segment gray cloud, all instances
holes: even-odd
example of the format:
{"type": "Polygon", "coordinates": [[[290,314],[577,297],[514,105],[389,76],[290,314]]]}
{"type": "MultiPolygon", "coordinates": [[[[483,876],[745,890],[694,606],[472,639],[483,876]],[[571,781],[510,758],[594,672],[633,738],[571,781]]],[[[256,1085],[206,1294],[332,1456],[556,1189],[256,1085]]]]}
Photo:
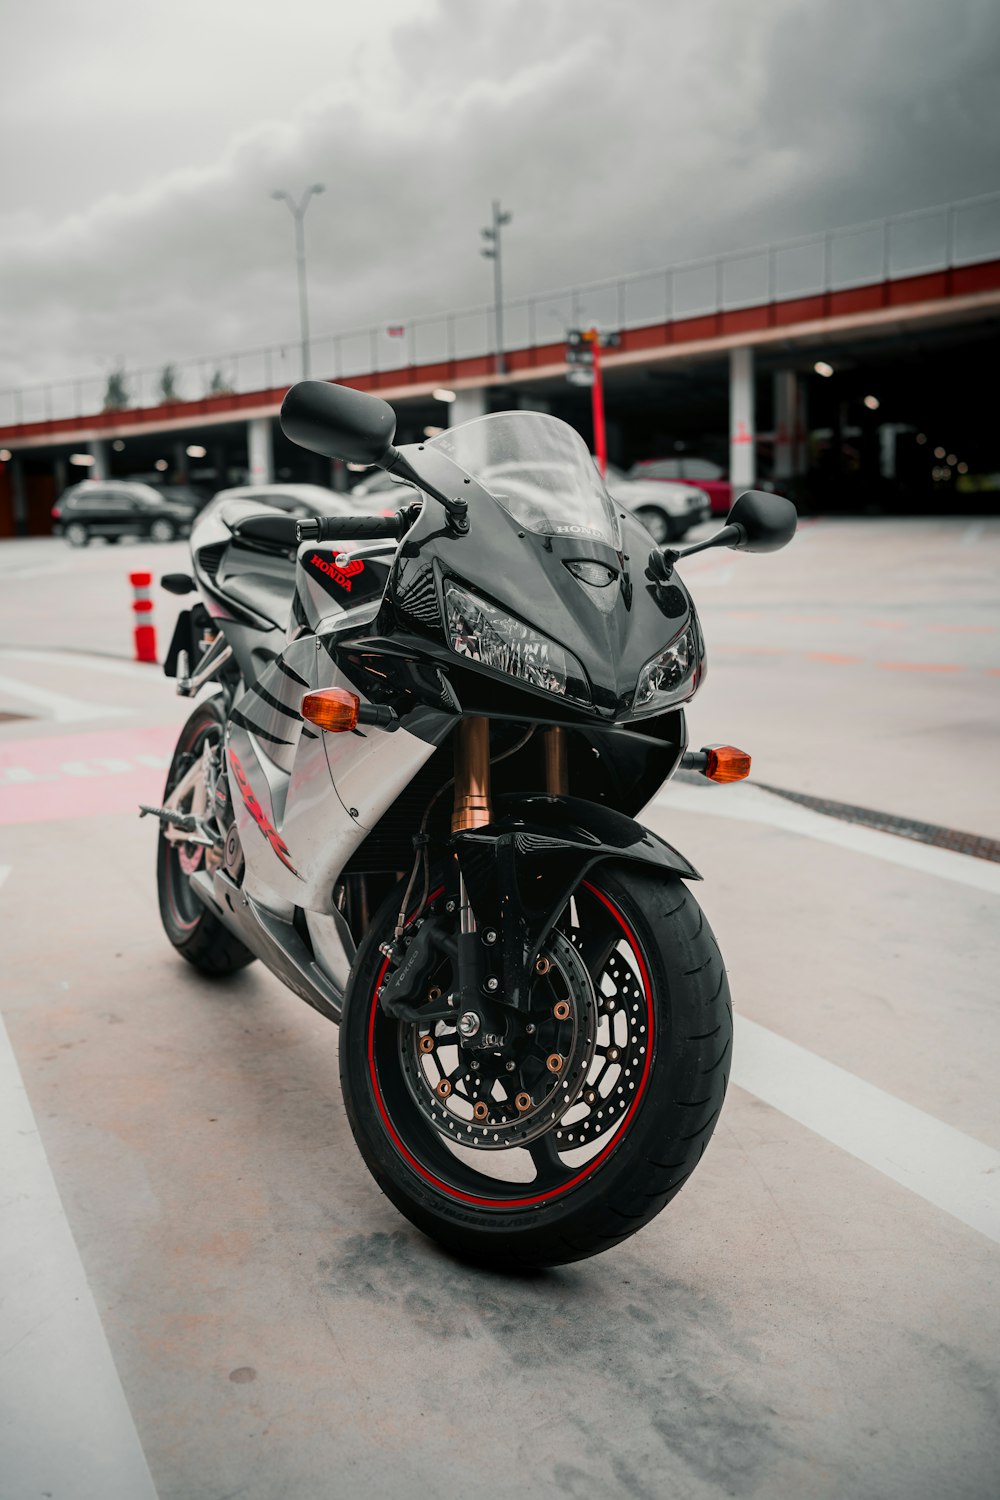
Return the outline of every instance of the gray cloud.
{"type": "MultiPolygon", "coordinates": [[[[307,218],[313,327],[318,334],[489,299],[489,265],[478,256],[479,229],[496,194],[516,213],[507,244],[508,287],[516,295],[928,204],[997,187],[998,106],[995,85],[1000,13],[991,0],[884,0],[876,7],[853,0],[670,0],[502,0],[395,6],[351,29],[338,10],[289,0],[277,24],[256,7],[218,2],[228,24],[206,40],[187,1],[179,6],[129,7],[148,15],[85,71],[60,68],[65,100],[51,100],[48,127],[1,199],[0,282],[4,289],[0,384],[86,372],[116,360],[148,365],[297,336],[291,224],[287,211],[267,198],[274,185],[328,184],[307,218]],[[53,154],[60,129],[82,164],[71,184],[53,154]],[[118,168],[109,157],[107,93],[118,100],[118,168]],[[173,28],[157,52],[149,11],[173,28]],[[199,51],[194,87],[181,66],[186,49],[199,51]],[[100,102],[93,124],[79,111],[89,96],[100,102]],[[324,55],[324,26],[339,44],[324,55]],[[225,67],[227,41],[239,66],[225,67]]],[[[47,7],[21,13],[28,62],[47,7]]],[[[94,0],[87,17],[123,16],[118,0],[94,0]]],[[[7,130],[19,97],[3,105],[7,130]]]]}

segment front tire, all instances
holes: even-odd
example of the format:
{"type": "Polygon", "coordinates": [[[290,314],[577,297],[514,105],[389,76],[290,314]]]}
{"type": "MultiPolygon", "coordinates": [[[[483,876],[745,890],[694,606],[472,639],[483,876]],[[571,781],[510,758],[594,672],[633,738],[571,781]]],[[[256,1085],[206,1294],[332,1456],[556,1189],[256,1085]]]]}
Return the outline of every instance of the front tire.
{"type": "MultiPolygon", "coordinates": [[[[582,884],[559,922],[558,944],[571,943],[591,977],[592,1052],[579,1086],[550,1124],[523,1130],[526,1146],[503,1148],[504,1130],[513,1140],[520,1124],[515,1107],[530,1112],[526,1050],[512,1075],[486,1079],[487,1053],[475,1073],[465,1072],[456,1027],[442,1020],[423,1027],[395,1021],[382,1011],[377,995],[388,963],[378,946],[390,939],[401,893],[390,896],[371,925],[359,952],[348,991],[340,1044],[341,1077],[348,1116],[362,1156],[385,1195],[421,1230],[461,1257],[506,1268],[547,1266],[583,1259],[626,1240],[670,1203],[697,1165],[718,1120],[730,1068],[733,1020],[726,975],[714,937],[690,890],[676,878],[640,867],[600,867],[582,884]]],[[[534,997],[531,1014],[542,1052],[553,1044],[551,994],[534,997]]],[[[574,967],[558,945],[547,973],[574,967]]],[[[447,974],[433,982],[447,994],[447,974]]],[[[588,1017],[573,1016],[586,1029],[588,1017]]]]}
{"type": "MultiPolygon", "coordinates": [[[[224,978],[253,962],[254,955],[208,909],[191,888],[188,876],[204,866],[205,852],[203,845],[170,843],[160,830],[157,849],[157,886],[161,920],[168,939],[180,955],[205,975],[224,978]]],[[[219,698],[209,698],[198,704],[182,729],[168,773],[164,794],[165,802],[194,761],[201,757],[206,742],[222,743],[226,715],[219,698]]]]}

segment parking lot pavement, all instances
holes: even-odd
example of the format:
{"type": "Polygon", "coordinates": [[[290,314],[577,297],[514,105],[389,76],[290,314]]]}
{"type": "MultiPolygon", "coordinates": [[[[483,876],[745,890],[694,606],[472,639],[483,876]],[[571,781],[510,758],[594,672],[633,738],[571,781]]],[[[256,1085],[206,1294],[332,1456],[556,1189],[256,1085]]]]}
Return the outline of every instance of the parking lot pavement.
{"type": "MultiPolygon", "coordinates": [[[[56,1496],[108,1495],[107,1452],[141,1496],[143,1453],[160,1500],[435,1493],[449,1500],[490,1484],[539,1496],[832,1497],[992,1500],[1000,1467],[997,1268],[1000,1258],[996,864],[869,830],[847,842],[823,835],[840,820],[779,815],[789,804],[755,788],[676,785],[651,806],[648,819],[702,869],[698,892],[727,960],[739,1021],[732,1085],[719,1128],[698,1172],[669,1210],[627,1245],[582,1265],[515,1281],[455,1264],[411,1229],[379,1194],[356,1154],[338,1096],[335,1031],[256,965],[235,981],[210,985],[174,957],[159,929],[152,869],[154,831],[129,810],[140,795],[156,796],[183,707],[156,672],[107,659],[34,655],[0,653],[0,710],[32,715],[0,725],[0,906],[5,934],[4,1022],[73,1242],[64,1242],[44,1182],[25,1189],[39,1208],[33,1295],[49,1263],[95,1315],[40,1328],[22,1320],[0,1344],[0,1379],[19,1386],[49,1358],[44,1400],[19,1406],[21,1472],[56,1496]],[[87,1404],[105,1456],[102,1475],[69,1418],[87,1404]],[[17,684],[50,692],[53,702],[18,697],[17,684]],[[73,1487],[50,1480],[73,1461],[73,1487]]],[[[694,742],[746,738],[771,780],[878,807],[887,787],[908,816],[997,833],[970,774],[952,791],[943,748],[990,747],[991,632],[955,636],[962,700],[943,698],[937,674],[884,672],[884,683],[906,682],[905,697],[853,687],[880,659],[862,655],[862,618],[876,582],[902,615],[899,536],[819,525],[801,553],[819,602],[854,554],[865,550],[868,584],[846,584],[848,623],[784,625],[810,590],[775,558],[738,558],[725,588],[691,578],[714,656],[709,683],[691,715],[694,742]],[[853,676],[836,702],[805,696],[809,652],[829,648],[850,626],[853,676]],[[899,762],[895,778],[882,775],[878,755],[845,754],[860,725],[899,762]],[[784,671],[763,655],[727,662],[721,638],[733,646],[781,644],[784,671]],[[807,706],[822,722],[801,727],[813,757],[797,758],[787,744],[807,706]],[[763,615],[738,624],[727,609],[763,615]]],[[[937,536],[930,526],[904,540],[910,591],[949,618],[990,625],[986,597],[997,535],[964,548],[959,527],[937,536]],[[945,545],[974,553],[984,578],[951,605],[916,572],[945,545]]],[[[122,559],[96,547],[62,590],[97,598],[122,559]]],[[[912,602],[898,658],[925,645],[935,619],[912,602]]],[[[19,620],[3,587],[0,642],[18,642],[19,620]]],[[[57,588],[41,579],[35,605],[44,612],[57,588]]],[[[71,643],[89,644],[84,619],[71,643]]]]}

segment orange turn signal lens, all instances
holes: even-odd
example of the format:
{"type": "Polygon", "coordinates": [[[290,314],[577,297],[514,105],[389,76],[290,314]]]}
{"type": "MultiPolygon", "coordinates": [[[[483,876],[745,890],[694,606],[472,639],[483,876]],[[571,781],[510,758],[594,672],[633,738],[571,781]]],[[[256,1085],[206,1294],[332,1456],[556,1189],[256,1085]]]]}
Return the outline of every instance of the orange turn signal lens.
{"type": "Polygon", "coordinates": [[[302,717],[326,732],[344,732],[353,730],[358,722],[360,700],[357,695],[345,689],[330,688],[308,693],[302,700],[301,709],[302,717]]]}
{"type": "Polygon", "coordinates": [[[733,746],[726,745],[707,748],[707,762],[704,774],[707,778],[720,783],[734,782],[749,777],[751,765],[751,758],[749,754],[733,746]]]}

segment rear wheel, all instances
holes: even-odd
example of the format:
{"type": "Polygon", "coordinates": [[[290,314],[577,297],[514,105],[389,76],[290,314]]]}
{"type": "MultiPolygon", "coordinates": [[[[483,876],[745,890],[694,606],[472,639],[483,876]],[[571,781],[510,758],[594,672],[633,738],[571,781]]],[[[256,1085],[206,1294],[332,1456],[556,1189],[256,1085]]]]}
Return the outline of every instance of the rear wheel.
{"type": "MultiPolygon", "coordinates": [[[[223,977],[249,964],[255,956],[210,912],[191,887],[190,876],[205,868],[206,850],[204,845],[169,841],[161,827],[157,852],[157,883],[161,920],[170,942],[185,959],[208,976],[223,977]]],[[[182,729],[168,774],[164,795],[165,802],[191,767],[201,760],[206,744],[222,747],[225,716],[220,699],[210,698],[198,704],[182,729]]],[[[181,811],[190,808],[193,792],[184,797],[181,811]]]]}
{"type": "Polygon", "coordinates": [[[75,547],[82,547],[87,545],[90,539],[89,533],[84,523],[73,521],[66,526],[64,534],[69,544],[75,547]]]}
{"type": "Polygon", "coordinates": [[[150,536],[153,541],[163,543],[173,541],[175,534],[175,528],[171,522],[161,518],[153,521],[150,528],[150,536]]]}
{"type": "MultiPolygon", "coordinates": [[[[505,1046],[495,1052],[463,1042],[455,1017],[410,1025],[385,1015],[378,998],[388,965],[379,945],[391,939],[400,893],[387,900],[362,943],[349,987],[340,1042],[341,1076],[350,1123],[366,1163],[383,1191],[414,1224],[453,1251],[478,1261],[511,1267],[550,1265],[585,1258],[629,1237],[666,1207],[695,1168],[718,1120],[730,1066],[732,1020],[727,980],[716,942],[692,894],[680,881],[636,867],[600,867],[582,884],[536,959],[528,1012],[515,1012],[505,1046]]],[[[453,976],[444,957],[427,993],[448,995],[453,976]]]]}

